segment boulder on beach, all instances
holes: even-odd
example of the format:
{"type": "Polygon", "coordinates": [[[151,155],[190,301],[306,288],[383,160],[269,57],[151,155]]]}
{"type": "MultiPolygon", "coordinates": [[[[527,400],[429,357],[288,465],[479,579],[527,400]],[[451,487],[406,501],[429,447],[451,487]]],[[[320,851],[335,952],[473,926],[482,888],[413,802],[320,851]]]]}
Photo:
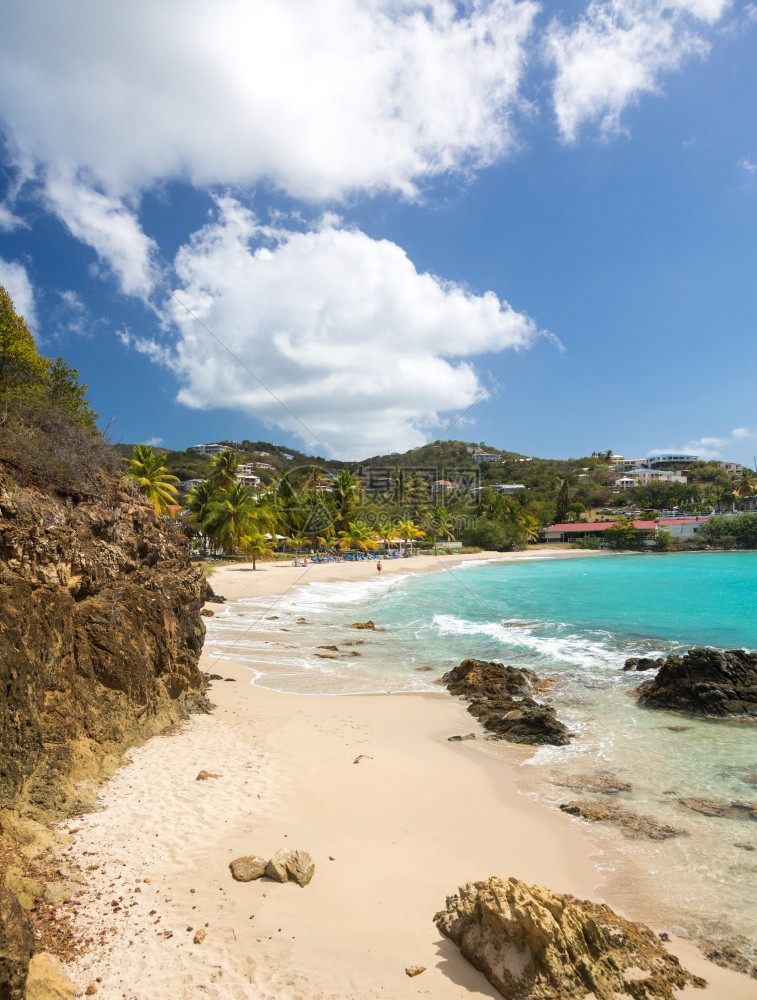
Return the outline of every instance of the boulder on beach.
{"type": "Polygon", "coordinates": [[[680,656],[672,654],[667,657],[654,679],[642,683],[638,689],[638,704],[644,707],[669,709],[715,717],[757,717],[757,654],[739,649],[724,651],[707,648],[695,648],[680,656]]]}
{"type": "Polygon", "coordinates": [[[451,693],[469,701],[468,711],[481,722],[482,726],[495,737],[514,743],[564,745],[569,743],[572,734],[558,719],[552,706],[536,702],[532,696],[539,683],[538,674],[524,668],[517,668],[499,663],[468,658],[442,676],[441,681],[451,693]]]}
{"type": "Polygon", "coordinates": [[[492,878],[463,885],[434,918],[439,931],[454,941],[471,964],[481,971],[506,1000],[574,1000],[591,995],[597,1000],[610,1000],[631,995],[636,1000],[675,1000],[676,992],[690,986],[705,988],[706,981],[686,971],[645,925],[624,920],[605,905],[551,892],[539,886],[529,886],[517,879],[492,878]]]}
{"type": "Polygon", "coordinates": [[[306,851],[282,848],[270,859],[265,869],[265,874],[275,881],[283,883],[292,881],[303,887],[309,884],[314,874],[315,865],[310,854],[306,851]]]}
{"type": "Polygon", "coordinates": [[[249,882],[263,877],[266,873],[267,863],[264,858],[257,856],[244,856],[231,861],[229,866],[231,873],[235,880],[242,882],[249,882]]]}

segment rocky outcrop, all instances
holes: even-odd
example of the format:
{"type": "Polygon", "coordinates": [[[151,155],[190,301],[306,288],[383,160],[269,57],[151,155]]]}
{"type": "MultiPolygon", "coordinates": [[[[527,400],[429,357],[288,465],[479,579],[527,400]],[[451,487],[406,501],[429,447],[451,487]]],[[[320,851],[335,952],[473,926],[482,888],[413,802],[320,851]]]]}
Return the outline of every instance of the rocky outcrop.
{"type": "Polygon", "coordinates": [[[579,817],[591,822],[609,823],[619,827],[628,838],[645,838],[653,840],[664,840],[683,834],[684,831],[668,824],[659,823],[651,817],[640,814],[612,803],[595,801],[575,801],[560,804],[559,808],[568,814],[579,817]]]}
{"type": "Polygon", "coordinates": [[[757,717],[757,654],[738,649],[723,651],[707,648],[696,648],[689,651],[682,657],[672,654],[668,656],[655,678],[640,685],[638,689],[638,704],[649,708],[663,708],[715,717],[757,717]]]}
{"type": "Polygon", "coordinates": [[[567,776],[555,779],[555,783],[561,786],[575,789],[585,792],[604,795],[615,795],[632,791],[632,785],[607,771],[599,771],[592,774],[587,774],[572,776],[567,776]]]}
{"type": "MultiPolygon", "coordinates": [[[[88,493],[47,490],[36,480],[13,477],[0,462],[0,813],[0,850],[22,860],[6,871],[4,891],[29,909],[47,889],[24,875],[32,847],[25,839],[20,853],[18,832],[31,824],[43,831],[50,820],[92,806],[96,781],[113,772],[126,748],[166,728],[194,710],[208,710],[204,679],[197,668],[205,631],[200,612],[207,593],[201,570],[191,565],[188,542],[173,523],[157,515],[149,504],[112,474],[94,471],[88,479],[88,493]]],[[[0,934],[5,952],[0,962],[0,998],[23,996],[15,986],[25,978],[29,959],[23,926],[4,902],[0,907],[0,934]],[[8,959],[8,949],[22,959],[8,959]]]]}
{"type": "Polygon", "coordinates": [[[5,696],[0,703],[0,808],[18,808],[40,819],[78,806],[71,778],[94,777],[103,759],[179,720],[188,706],[202,704],[204,683],[197,666],[205,629],[200,614],[206,590],[201,570],[190,565],[189,544],[174,524],[157,516],[145,499],[131,494],[118,480],[102,478],[96,495],[85,498],[59,497],[32,486],[21,487],[0,471],[0,689],[5,696]]]}
{"type": "Polygon", "coordinates": [[[661,656],[655,659],[644,657],[632,657],[625,660],[623,671],[645,671],[657,668],[658,669],[664,664],[664,660],[661,656]]]}
{"type": "Polygon", "coordinates": [[[484,881],[469,883],[461,887],[458,894],[448,898],[446,908],[434,916],[438,929],[457,944],[466,958],[481,971],[507,1000],[577,1000],[591,994],[596,1000],[613,1000],[620,996],[638,999],[674,1000],[677,991],[687,986],[706,987],[706,982],[685,970],[674,956],[668,953],[650,929],[617,916],[608,906],[552,892],[539,886],[528,886],[514,877],[506,880],[494,877],[484,881]]]}
{"type": "Polygon", "coordinates": [[[14,895],[0,885],[0,996],[5,1000],[24,1000],[29,961],[33,952],[34,938],[30,919],[14,895]]]}
{"type": "Polygon", "coordinates": [[[512,743],[566,745],[572,736],[565,726],[558,720],[553,707],[535,701],[532,695],[541,683],[539,677],[533,671],[492,662],[468,658],[457,667],[442,676],[441,681],[451,693],[469,701],[468,711],[479,720],[485,729],[496,737],[512,743]]]}
{"type": "Polygon", "coordinates": [[[757,802],[744,802],[740,801],[730,802],[701,798],[679,798],[678,802],[685,807],[700,814],[716,818],[747,819],[757,822],[757,802]]]}

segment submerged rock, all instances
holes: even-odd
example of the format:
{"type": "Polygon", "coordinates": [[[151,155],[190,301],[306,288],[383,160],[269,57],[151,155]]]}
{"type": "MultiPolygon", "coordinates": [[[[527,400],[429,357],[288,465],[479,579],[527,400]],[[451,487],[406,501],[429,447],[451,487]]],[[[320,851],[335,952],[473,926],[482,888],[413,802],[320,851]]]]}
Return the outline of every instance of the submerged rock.
{"type": "Polygon", "coordinates": [[[719,966],[731,969],[757,979],[757,942],[742,935],[738,935],[734,937],[715,942],[705,943],[703,950],[706,958],[719,966]]]}
{"type": "Polygon", "coordinates": [[[619,826],[625,835],[634,838],[644,837],[654,840],[670,839],[686,832],[666,824],[661,824],[650,817],[635,813],[612,803],[585,801],[575,801],[561,804],[559,808],[570,815],[577,816],[592,822],[606,822],[619,826]]]}
{"type": "Polygon", "coordinates": [[[730,802],[701,798],[679,798],[678,800],[681,805],[691,810],[707,816],[722,818],[740,819],[744,818],[757,821],[757,802],[730,802]]]}
{"type": "Polygon", "coordinates": [[[556,784],[561,786],[598,794],[613,795],[633,790],[631,784],[618,778],[610,772],[601,771],[594,774],[580,775],[573,777],[565,777],[556,780],[556,784]]]}
{"type": "Polygon", "coordinates": [[[659,657],[655,659],[643,657],[632,657],[625,660],[623,671],[644,671],[652,669],[659,669],[665,662],[663,658],[659,657]]]}
{"type": "Polygon", "coordinates": [[[714,717],[757,717],[757,654],[738,649],[726,651],[704,648],[696,648],[689,651],[682,657],[672,654],[668,656],[655,678],[640,685],[638,689],[638,702],[642,707],[671,709],[714,717]]]}
{"type": "Polygon", "coordinates": [[[569,744],[571,734],[557,718],[553,707],[535,701],[531,695],[540,681],[537,674],[527,669],[468,658],[457,667],[442,676],[441,681],[451,693],[469,701],[468,711],[479,720],[485,729],[499,738],[513,743],[563,745],[569,744]]]}
{"type": "Polygon", "coordinates": [[[364,622],[359,622],[353,623],[350,627],[361,630],[376,630],[375,623],[371,620],[364,622]]]}
{"type": "Polygon", "coordinates": [[[631,995],[636,1000],[674,1000],[675,992],[689,985],[704,988],[707,982],[685,970],[674,956],[670,955],[650,929],[617,916],[608,906],[555,893],[538,886],[529,886],[515,878],[494,878],[461,886],[457,895],[448,898],[446,908],[434,917],[438,930],[453,940],[472,964],[485,975],[506,1000],[577,1000],[590,994],[597,1000],[610,1000],[631,995]]]}

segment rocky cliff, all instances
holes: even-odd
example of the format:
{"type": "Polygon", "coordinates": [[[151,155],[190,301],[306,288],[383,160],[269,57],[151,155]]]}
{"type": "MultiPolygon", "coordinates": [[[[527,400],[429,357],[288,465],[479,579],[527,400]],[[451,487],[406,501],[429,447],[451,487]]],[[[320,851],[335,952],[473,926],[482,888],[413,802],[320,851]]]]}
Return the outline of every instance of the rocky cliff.
{"type": "Polygon", "coordinates": [[[43,489],[38,478],[11,473],[0,461],[0,998],[23,1000],[31,947],[63,952],[54,906],[60,886],[47,881],[68,878],[74,892],[77,872],[47,871],[47,822],[91,807],[97,782],[120,764],[124,750],[173,724],[190,712],[209,709],[198,663],[204,637],[201,609],[208,589],[200,569],[191,565],[188,542],[174,524],[156,514],[151,505],[113,474],[101,470],[90,476],[87,491],[43,489]]]}
{"type": "Polygon", "coordinates": [[[157,516],[150,505],[115,477],[102,474],[87,494],[57,495],[31,483],[20,484],[0,468],[0,809],[17,809],[39,820],[78,807],[76,784],[97,772],[103,759],[158,731],[204,700],[198,662],[204,636],[201,610],[206,590],[200,569],[191,566],[188,542],[171,522],[157,516]]]}

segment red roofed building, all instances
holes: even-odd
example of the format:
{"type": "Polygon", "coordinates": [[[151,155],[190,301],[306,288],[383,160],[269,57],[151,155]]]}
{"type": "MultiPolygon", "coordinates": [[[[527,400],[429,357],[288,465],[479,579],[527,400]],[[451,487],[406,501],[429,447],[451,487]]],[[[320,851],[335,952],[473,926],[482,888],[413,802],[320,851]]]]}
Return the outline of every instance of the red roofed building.
{"type": "MultiPolygon", "coordinates": [[[[695,537],[698,530],[710,519],[707,515],[697,517],[647,520],[634,520],[633,525],[648,538],[651,545],[658,529],[669,531],[677,541],[695,537]]],[[[541,532],[542,540],[546,542],[568,542],[589,536],[601,539],[605,531],[617,522],[589,522],[587,523],[569,523],[557,524],[544,528],[541,532]]]]}

